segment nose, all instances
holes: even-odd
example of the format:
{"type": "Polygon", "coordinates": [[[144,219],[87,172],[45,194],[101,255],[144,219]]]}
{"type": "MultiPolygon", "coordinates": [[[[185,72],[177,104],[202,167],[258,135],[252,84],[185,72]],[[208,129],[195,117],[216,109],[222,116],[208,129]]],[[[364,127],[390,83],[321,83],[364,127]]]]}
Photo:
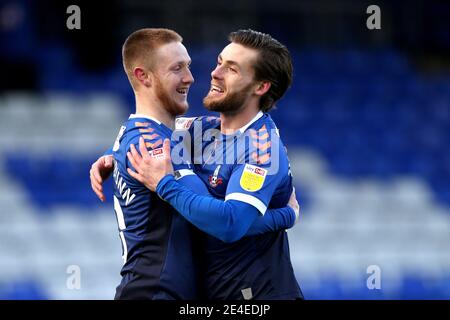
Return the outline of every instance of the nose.
{"type": "Polygon", "coordinates": [[[184,80],[185,84],[186,83],[192,84],[195,81],[193,76],[190,70],[188,69],[187,68],[187,72],[183,80],[184,80]]]}
{"type": "Polygon", "coordinates": [[[216,66],[216,67],[211,73],[211,77],[214,79],[218,79],[222,78],[222,76],[220,66],[216,66]]]}

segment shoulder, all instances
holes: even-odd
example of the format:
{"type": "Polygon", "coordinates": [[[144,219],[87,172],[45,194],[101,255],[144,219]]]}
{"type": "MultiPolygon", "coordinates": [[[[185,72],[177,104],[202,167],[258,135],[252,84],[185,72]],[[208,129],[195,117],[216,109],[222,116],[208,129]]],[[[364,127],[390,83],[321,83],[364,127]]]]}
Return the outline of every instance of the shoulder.
{"type": "Polygon", "coordinates": [[[269,138],[275,134],[278,138],[279,136],[279,131],[276,125],[272,119],[268,114],[264,114],[259,120],[254,123],[249,127],[248,131],[253,134],[253,137],[256,133],[260,138],[269,138]]]}
{"type": "Polygon", "coordinates": [[[269,116],[266,113],[262,118],[251,125],[245,133],[245,139],[249,140],[247,151],[247,156],[250,163],[263,166],[266,165],[271,165],[274,161],[279,162],[284,162],[287,158],[286,150],[280,138],[279,131],[275,124],[269,116]]]}
{"type": "Polygon", "coordinates": [[[160,125],[150,120],[142,119],[129,119],[125,131],[126,136],[127,134],[126,148],[128,149],[130,144],[138,145],[140,136],[144,138],[146,145],[148,149],[153,149],[161,147],[165,138],[170,138],[160,125]]]}

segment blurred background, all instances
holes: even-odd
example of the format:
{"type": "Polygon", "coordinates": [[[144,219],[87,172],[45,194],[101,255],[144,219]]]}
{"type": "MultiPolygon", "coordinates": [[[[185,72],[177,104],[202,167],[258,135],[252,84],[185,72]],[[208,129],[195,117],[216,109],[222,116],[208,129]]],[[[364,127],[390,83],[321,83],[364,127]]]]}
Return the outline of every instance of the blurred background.
{"type": "Polygon", "coordinates": [[[243,28],[251,28],[268,33],[286,44],[292,53],[295,70],[294,85],[272,113],[288,150],[302,212],[301,223],[289,231],[291,255],[297,279],[307,299],[450,299],[450,3],[446,1],[351,1],[323,0],[305,1],[283,0],[150,1],[144,0],[110,1],[61,1],[1,0],[0,8],[0,299],[112,299],[120,279],[121,248],[112,201],[110,180],[106,187],[109,202],[102,204],[90,190],[89,167],[113,142],[121,124],[134,109],[133,95],[121,66],[121,44],[130,33],[141,27],[170,27],[181,34],[192,58],[192,70],[196,81],[190,91],[190,116],[205,114],[201,101],[209,87],[210,77],[217,55],[227,43],[228,32],[243,28]],[[81,8],[81,30],[68,30],[66,8],[73,3],[81,8]],[[368,30],[366,8],[373,3],[381,8],[381,30],[368,30]],[[79,288],[72,283],[75,269],[81,271],[79,288]],[[380,282],[372,280],[378,274],[380,282]]]}

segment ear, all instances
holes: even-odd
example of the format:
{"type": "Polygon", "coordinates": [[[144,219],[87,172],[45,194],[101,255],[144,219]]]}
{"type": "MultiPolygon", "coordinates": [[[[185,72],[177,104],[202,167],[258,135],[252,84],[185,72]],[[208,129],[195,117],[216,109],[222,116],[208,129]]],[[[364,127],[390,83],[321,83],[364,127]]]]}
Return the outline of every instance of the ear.
{"type": "Polygon", "coordinates": [[[268,92],[271,86],[271,82],[267,81],[262,81],[261,83],[260,81],[258,85],[257,83],[257,86],[255,90],[255,94],[261,96],[268,92]]]}
{"type": "Polygon", "coordinates": [[[137,79],[139,83],[146,87],[151,87],[151,83],[152,83],[150,75],[151,74],[142,68],[138,67],[136,67],[133,72],[136,79],[137,79]]]}

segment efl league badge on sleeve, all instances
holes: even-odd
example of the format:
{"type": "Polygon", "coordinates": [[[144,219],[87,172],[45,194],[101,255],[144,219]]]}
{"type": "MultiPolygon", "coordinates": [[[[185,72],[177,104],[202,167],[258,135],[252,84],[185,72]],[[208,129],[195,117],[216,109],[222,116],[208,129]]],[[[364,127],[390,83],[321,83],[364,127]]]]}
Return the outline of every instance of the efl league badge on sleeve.
{"type": "Polygon", "coordinates": [[[156,149],[149,151],[150,156],[154,158],[162,158],[164,157],[164,153],[163,148],[159,148],[157,149],[156,149]]]}
{"type": "Polygon", "coordinates": [[[254,192],[260,190],[264,183],[267,174],[267,170],[261,168],[250,164],[246,164],[240,179],[240,186],[245,190],[250,192],[254,192]]]}

